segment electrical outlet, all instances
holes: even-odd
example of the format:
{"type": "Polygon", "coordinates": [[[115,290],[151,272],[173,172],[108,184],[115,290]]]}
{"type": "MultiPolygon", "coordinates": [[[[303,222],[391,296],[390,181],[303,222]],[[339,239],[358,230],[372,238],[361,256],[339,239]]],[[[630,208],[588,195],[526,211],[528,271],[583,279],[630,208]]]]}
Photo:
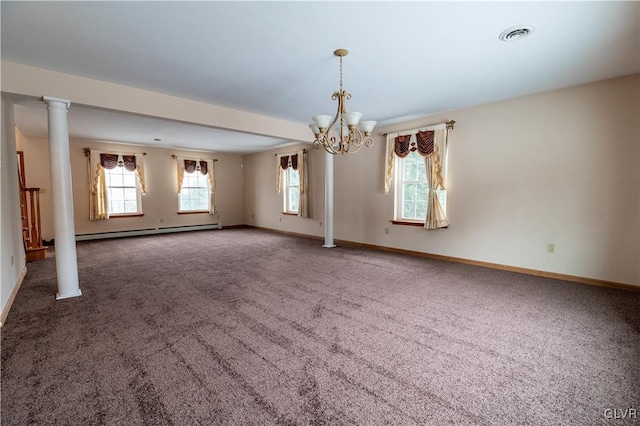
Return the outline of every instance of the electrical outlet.
{"type": "Polygon", "coordinates": [[[389,228],[385,228],[384,231],[385,234],[389,234],[389,228]]]}
{"type": "Polygon", "coordinates": [[[551,254],[555,253],[555,244],[551,243],[548,243],[547,246],[547,253],[551,253],[551,254]]]}

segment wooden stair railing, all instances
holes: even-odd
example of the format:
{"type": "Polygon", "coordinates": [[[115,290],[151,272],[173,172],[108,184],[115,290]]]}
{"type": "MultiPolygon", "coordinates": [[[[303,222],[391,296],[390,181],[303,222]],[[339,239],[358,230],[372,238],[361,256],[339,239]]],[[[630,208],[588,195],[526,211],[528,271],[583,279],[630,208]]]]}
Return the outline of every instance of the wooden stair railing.
{"type": "Polygon", "coordinates": [[[22,151],[18,151],[18,163],[20,190],[21,214],[22,232],[27,262],[46,258],[47,248],[42,245],[40,202],[40,188],[27,188],[24,170],[24,155],[22,151]]]}

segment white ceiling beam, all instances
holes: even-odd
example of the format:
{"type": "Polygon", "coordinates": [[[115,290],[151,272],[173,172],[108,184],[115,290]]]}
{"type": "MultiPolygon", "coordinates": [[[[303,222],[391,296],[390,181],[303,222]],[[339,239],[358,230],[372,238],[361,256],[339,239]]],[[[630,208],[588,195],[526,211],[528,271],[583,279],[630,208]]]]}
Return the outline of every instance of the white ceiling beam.
{"type": "Polygon", "coordinates": [[[184,122],[227,130],[272,137],[301,142],[309,142],[312,138],[309,128],[303,124],[228,108],[127,86],[5,61],[1,61],[1,84],[2,92],[36,98],[40,98],[45,95],[68,99],[76,104],[184,122]]]}

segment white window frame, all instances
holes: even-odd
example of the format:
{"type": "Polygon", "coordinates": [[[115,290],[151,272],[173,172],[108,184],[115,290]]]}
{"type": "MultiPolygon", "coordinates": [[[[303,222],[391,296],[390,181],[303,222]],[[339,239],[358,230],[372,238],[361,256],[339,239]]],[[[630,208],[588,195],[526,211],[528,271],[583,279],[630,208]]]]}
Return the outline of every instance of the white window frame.
{"type": "Polygon", "coordinates": [[[126,170],[122,165],[118,165],[112,169],[104,169],[105,175],[105,185],[107,193],[108,206],[107,207],[109,216],[123,216],[138,215],[142,214],[142,195],[139,181],[136,170],[132,171],[126,170]],[[127,201],[125,195],[126,189],[135,189],[136,197],[136,212],[114,212],[113,209],[114,198],[112,195],[112,188],[118,189],[122,189],[124,201],[127,201]],[[111,185],[112,173],[119,172],[122,174],[132,174],[135,180],[135,186],[124,185],[124,176],[122,186],[111,185]]]}
{"type": "MultiPolygon", "coordinates": [[[[184,170],[183,180],[180,193],[178,193],[178,213],[192,213],[209,212],[211,205],[211,197],[210,195],[211,191],[209,179],[208,174],[203,176],[199,169],[195,169],[192,173],[188,173],[184,170]],[[198,209],[182,209],[182,204],[181,199],[182,193],[185,189],[196,188],[205,188],[202,186],[189,186],[192,177],[196,176],[198,180],[204,180],[206,187],[207,200],[207,204],[206,208],[198,209]]],[[[207,173],[212,173],[211,169],[207,173]]]]}
{"type": "Polygon", "coordinates": [[[300,188],[299,184],[300,182],[299,169],[295,170],[290,165],[286,170],[282,170],[283,178],[282,176],[283,194],[283,212],[289,214],[298,214],[298,209],[300,201],[300,188]],[[296,190],[297,187],[298,197],[298,205],[295,209],[291,209],[290,200],[289,196],[292,190],[296,190]],[[294,186],[290,185],[291,178],[290,177],[290,173],[298,173],[298,185],[294,186]]]}
{"type": "MultiPolygon", "coordinates": [[[[423,179],[414,181],[404,181],[404,160],[409,157],[401,158],[395,155],[394,174],[395,191],[394,210],[394,219],[399,222],[419,223],[424,224],[426,220],[426,215],[420,218],[406,217],[403,215],[404,203],[404,192],[403,188],[404,184],[422,183],[427,186],[427,191],[429,190],[426,175],[424,175],[423,179]]],[[[443,210],[446,214],[446,192],[439,189],[435,191],[438,195],[438,199],[443,210]]],[[[424,158],[416,150],[408,155],[416,156],[422,161],[424,162],[424,158]]],[[[428,202],[426,207],[428,210],[428,202]]]]}

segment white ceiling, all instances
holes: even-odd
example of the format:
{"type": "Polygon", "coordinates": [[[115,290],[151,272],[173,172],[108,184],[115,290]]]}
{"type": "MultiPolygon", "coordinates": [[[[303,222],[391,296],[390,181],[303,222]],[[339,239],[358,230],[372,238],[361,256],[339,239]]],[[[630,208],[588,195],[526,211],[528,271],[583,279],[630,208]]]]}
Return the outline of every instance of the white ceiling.
{"type": "MultiPolygon", "coordinates": [[[[335,104],[330,95],[338,88],[338,61],[332,51],[341,47],[351,51],[344,64],[344,86],[353,96],[347,108],[365,113],[363,118],[385,123],[640,72],[640,3],[604,1],[580,2],[135,2],[2,2],[2,60],[103,80],[307,124],[314,114],[335,114],[335,104]],[[498,35],[506,28],[520,24],[533,24],[536,29],[530,37],[509,44],[498,40],[498,35]]],[[[142,117],[77,107],[70,109],[70,130],[71,136],[145,144],[154,143],[152,138],[161,138],[165,146],[233,152],[254,152],[277,146],[285,141],[142,117]]],[[[27,137],[46,131],[43,106],[30,101],[16,107],[16,123],[27,137]]]]}

